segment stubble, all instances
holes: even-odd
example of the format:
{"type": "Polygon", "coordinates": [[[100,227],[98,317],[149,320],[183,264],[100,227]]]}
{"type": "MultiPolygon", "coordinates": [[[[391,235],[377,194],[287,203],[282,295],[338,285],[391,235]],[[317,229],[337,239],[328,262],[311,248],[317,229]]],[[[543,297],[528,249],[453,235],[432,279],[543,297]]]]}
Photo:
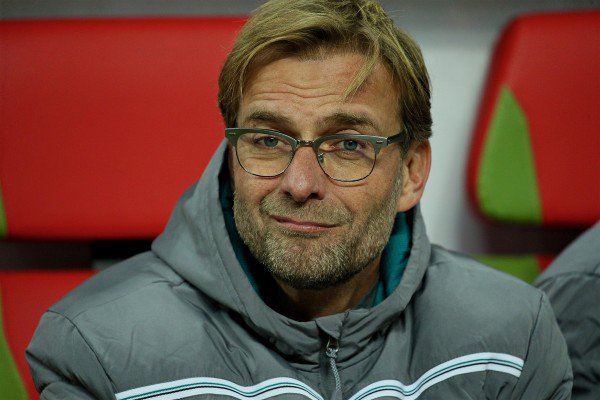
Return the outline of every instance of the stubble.
{"type": "Polygon", "coordinates": [[[318,200],[312,200],[302,203],[295,202],[291,197],[274,192],[264,197],[259,206],[259,212],[263,223],[262,228],[255,222],[249,204],[240,193],[234,191],[234,218],[240,236],[258,262],[262,264],[273,277],[296,289],[310,289],[317,290],[332,287],[347,281],[370,265],[382,252],[389,239],[393,226],[396,209],[396,203],[402,187],[402,178],[397,177],[390,193],[378,202],[373,203],[364,217],[355,215],[342,204],[333,204],[318,200]],[[284,217],[299,220],[307,220],[346,227],[347,229],[333,228],[322,233],[307,233],[291,231],[277,226],[272,216],[284,217]]]}

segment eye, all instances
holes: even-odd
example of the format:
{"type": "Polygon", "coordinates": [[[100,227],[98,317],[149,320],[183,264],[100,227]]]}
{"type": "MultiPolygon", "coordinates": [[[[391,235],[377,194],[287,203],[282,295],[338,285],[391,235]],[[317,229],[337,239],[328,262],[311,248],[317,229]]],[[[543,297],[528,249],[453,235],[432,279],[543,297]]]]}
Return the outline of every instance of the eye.
{"type": "Polygon", "coordinates": [[[347,151],[355,151],[358,149],[359,145],[359,144],[357,141],[349,139],[345,139],[347,140],[343,140],[341,144],[342,144],[343,149],[347,151]]]}
{"type": "Polygon", "coordinates": [[[370,147],[369,142],[361,140],[345,138],[332,138],[322,143],[321,148],[323,151],[332,152],[360,153],[366,151],[370,147]]]}
{"type": "Polygon", "coordinates": [[[281,145],[282,143],[280,139],[276,137],[272,136],[264,135],[256,135],[253,139],[253,143],[257,146],[268,148],[275,148],[281,145]]]}
{"type": "Polygon", "coordinates": [[[280,140],[275,137],[269,136],[270,137],[265,137],[261,139],[263,144],[267,147],[268,147],[272,148],[277,146],[280,140]]]}

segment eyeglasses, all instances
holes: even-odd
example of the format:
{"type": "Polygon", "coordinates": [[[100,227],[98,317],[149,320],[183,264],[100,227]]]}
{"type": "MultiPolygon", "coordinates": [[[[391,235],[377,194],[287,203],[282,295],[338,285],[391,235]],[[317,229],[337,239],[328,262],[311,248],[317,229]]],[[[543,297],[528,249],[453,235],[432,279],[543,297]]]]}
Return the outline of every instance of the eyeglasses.
{"type": "Polygon", "coordinates": [[[284,173],[290,164],[298,147],[309,146],[313,148],[319,165],[325,174],[332,179],[341,182],[352,182],[364,179],[370,175],[374,168],[377,156],[382,148],[397,142],[404,144],[408,137],[403,129],[399,134],[390,137],[386,137],[357,134],[340,134],[324,136],[314,140],[299,140],[276,130],[252,128],[225,128],[225,135],[235,148],[238,161],[241,167],[247,172],[253,175],[263,177],[274,177],[284,173]]]}

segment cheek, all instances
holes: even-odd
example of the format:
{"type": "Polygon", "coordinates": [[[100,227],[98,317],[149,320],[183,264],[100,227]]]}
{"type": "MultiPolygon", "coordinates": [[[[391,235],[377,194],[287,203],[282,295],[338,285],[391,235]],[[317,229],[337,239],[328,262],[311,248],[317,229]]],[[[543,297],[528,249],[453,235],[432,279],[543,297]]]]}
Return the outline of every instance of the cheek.
{"type": "Polygon", "coordinates": [[[405,173],[405,163],[400,159],[400,155],[397,149],[390,149],[390,154],[386,154],[386,159],[381,162],[380,168],[374,171],[374,184],[379,187],[374,189],[383,196],[389,195],[399,183],[403,182],[403,177],[405,173]]]}
{"type": "MultiPolygon", "coordinates": [[[[369,217],[373,211],[389,204],[390,201],[395,200],[395,196],[399,196],[402,192],[401,187],[397,186],[398,173],[394,174],[387,172],[381,174],[375,174],[369,177],[369,179],[363,186],[351,188],[346,188],[346,192],[340,193],[339,198],[343,199],[344,204],[350,209],[358,221],[369,217]]],[[[398,164],[394,167],[398,168],[398,164]]]]}
{"type": "Polygon", "coordinates": [[[234,180],[236,198],[244,203],[244,206],[253,213],[258,213],[258,207],[263,198],[275,190],[276,184],[270,180],[263,179],[253,176],[238,168],[234,173],[233,182],[234,180]]]}
{"type": "Polygon", "coordinates": [[[377,171],[382,173],[372,174],[364,186],[360,188],[360,193],[356,193],[354,197],[359,198],[368,203],[377,203],[387,198],[392,194],[397,178],[397,174],[388,173],[389,170],[386,171],[377,171]]]}

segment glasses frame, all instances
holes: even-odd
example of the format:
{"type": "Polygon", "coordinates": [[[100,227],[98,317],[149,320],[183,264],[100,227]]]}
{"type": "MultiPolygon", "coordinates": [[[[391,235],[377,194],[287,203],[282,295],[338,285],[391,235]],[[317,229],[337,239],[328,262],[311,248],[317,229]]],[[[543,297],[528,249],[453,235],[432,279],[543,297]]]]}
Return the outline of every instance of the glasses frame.
{"type": "Polygon", "coordinates": [[[260,177],[275,177],[284,173],[292,162],[298,148],[303,147],[312,147],[319,165],[321,169],[330,179],[341,182],[354,182],[362,180],[370,176],[375,167],[379,152],[385,147],[395,143],[401,143],[404,148],[407,137],[403,128],[398,134],[388,137],[359,134],[338,134],[322,136],[314,140],[309,140],[297,139],[277,130],[254,128],[225,128],[225,136],[236,150],[236,157],[239,164],[246,172],[252,175],[260,177]],[[324,142],[332,139],[343,139],[367,141],[373,145],[375,155],[372,168],[366,176],[358,179],[344,180],[334,178],[327,173],[323,168],[322,164],[323,160],[323,154],[318,152],[319,146],[324,142]],[[260,133],[274,136],[286,141],[292,146],[291,156],[287,165],[281,172],[271,175],[260,175],[247,170],[240,161],[237,149],[237,143],[240,136],[247,133],[260,133]]]}

